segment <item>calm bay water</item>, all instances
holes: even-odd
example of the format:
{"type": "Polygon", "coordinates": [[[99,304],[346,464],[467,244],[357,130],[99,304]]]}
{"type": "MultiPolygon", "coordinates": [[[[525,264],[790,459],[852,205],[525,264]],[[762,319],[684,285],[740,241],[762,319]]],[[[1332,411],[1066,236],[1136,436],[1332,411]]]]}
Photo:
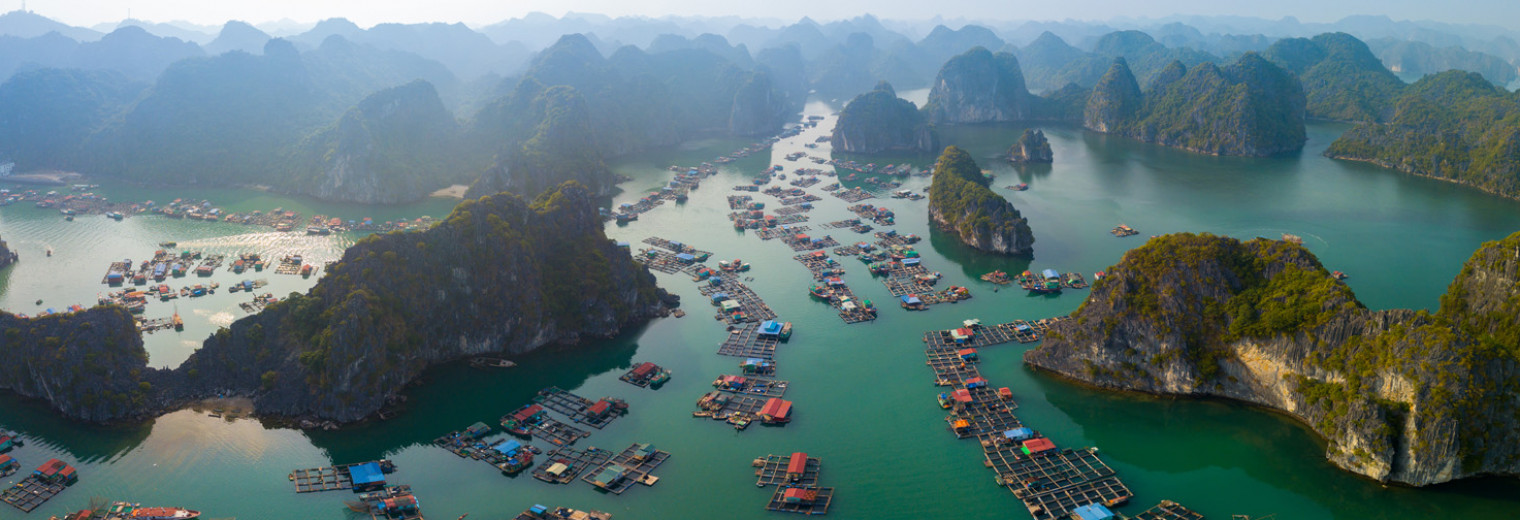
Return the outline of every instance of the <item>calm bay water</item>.
{"type": "MultiPolygon", "coordinates": [[[[965,147],[997,177],[994,187],[1029,182],[1029,192],[1001,191],[1029,218],[1036,236],[1034,261],[978,255],[927,226],[923,201],[871,200],[897,211],[900,230],[930,237],[918,246],[928,266],[952,284],[973,287],[975,299],[918,313],[903,312],[855,260],[844,260],[855,293],[885,304],[877,322],[845,326],[827,306],[807,298],[808,274],[786,246],[730,230],[725,196],[774,160],[790,169],[813,166],[779,159],[790,151],[829,152],[801,146],[824,134],[833,118],[777,147],[770,155],[729,164],[682,205],[667,204],[608,234],[633,243],[658,235],[754,264],[752,286],[797,332],[777,353],[780,379],[790,380],[796,420],[784,428],[753,427],[743,432],[689,414],[716,375],[734,372],[738,359],[714,355],[725,334],[686,275],[658,275],[662,285],[684,298],[689,316],[659,320],[619,338],[575,349],[550,349],[521,357],[516,369],[492,372],[451,365],[429,372],[426,382],[410,390],[410,410],[389,421],[327,433],[265,428],[252,420],[224,421],[188,409],[133,427],[94,427],[59,419],[35,402],[0,396],[0,426],[21,431],[30,442],[13,453],[29,468],[54,455],[80,465],[81,483],[30,516],[0,506],[0,519],[42,517],[80,507],[92,496],[195,507],[216,518],[344,518],[347,492],[295,495],[285,477],[291,469],[387,457],[399,464],[391,481],[413,485],[429,518],[507,518],[535,503],[604,510],[622,518],[766,518],[767,491],[754,488],[749,461],[756,456],[802,450],[823,458],[822,484],[838,488],[832,516],[839,518],[1029,518],[1020,505],[981,465],[979,448],[947,435],[918,337],[926,330],[951,327],[967,317],[992,322],[1066,314],[1075,309],[1086,291],[1039,298],[985,284],[976,277],[992,269],[1103,270],[1149,235],[1201,230],[1241,237],[1299,234],[1330,269],[1342,270],[1367,306],[1430,308],[1477,245],[1520,229],[1520,204],[1445,184],[1319,157],[1342,127],[1311,125],[1309,144],[1300,156],[1271,159],[1211,158],[1090,134],[1074,127],[1044,126],[1058,161],[1052,166],[1017,169],[993,160],[1024,128],[1012,125],[943,130],[944,142],[965,147]],[[494,422],[549,384],[592,397],[615,395],[629,400],[632,413],[577,445],[616,449],[646,441],[673,452],[654,488],[638,486],[619,497],[600,493],[583,483],[552,487],[526,475],[508,479],[492,468],[427,445],[431,438],[477,421],[494,422]],[[632,362],[653,361],[673,370],[673,381],[658,390],[637,389],[616,379],[632,362]],[[1137,228],[1142,236],[1118,240],[1106,232],[1120,222],[1137,228]]],[[[1387,488],[1342,472],[1323,461],[1323,444],[1305,429],[1279,416],[1226,402],[1160,399],[1094,391],[1027,370],[1019,361],[1024,346],[984,348],[983,374],[1015,392],[1021,418],[1064,446],[1098,446],[1136,495],[1131,514],[1164,499],[1178,500],[1214,518],[1275,513],[1281,518],[1509,517],[1520,503],[1520,486],[1514,479],[1487,479],[1425,489],[1387,488]]],[[[0,233],[23,253],[22,263],[0,274],[0,308],[31,313],[36,298],[93,300],[105,262],[121,256],[143,257],[162,241],[278,250],[284,243],[248,229],[144,217],[117,224],[95,216],[64,224],[53,211],[0,208],[0,233]],[[41,258],[44,244],[56,248],[54,259],[41,258]]],[[[739,140],[711,140],[622,161],[615,169],[633,178],[613,203],[633,200],[669,179],[668,164],[690,165],[743,145],[739,140]]],[[[174,341],[149,338],[154,364],[176,364],[217,322],[211,319],[174,341]]],[[[849,230],[821,230],[819,224],[850,217],[840,200],[826,196],[809,215],[815,236],[831,232],[844,243],[859,240],[849,230]]],[[[208,198],[264,209],[301,202],[227,191],[208,198]]],[[[307,204],[309,211],[348,217],[375,210],[307,204]]],[[[208,312],[241,315],[233,299],[208,305],[208,312]]],[[[393,209],[398,215],[441,214],[428,207],[393,209]]],[[[334,257],[348,237],[323,244],[334,257]]],[[[931,163],[932,156],[874,161],[931,163]]],[[[830,106],[811,104],[807,113],[831,114],[830,106]]],[[[928,179],[915,178],[904,187],[923,190],[928,179]]]]}

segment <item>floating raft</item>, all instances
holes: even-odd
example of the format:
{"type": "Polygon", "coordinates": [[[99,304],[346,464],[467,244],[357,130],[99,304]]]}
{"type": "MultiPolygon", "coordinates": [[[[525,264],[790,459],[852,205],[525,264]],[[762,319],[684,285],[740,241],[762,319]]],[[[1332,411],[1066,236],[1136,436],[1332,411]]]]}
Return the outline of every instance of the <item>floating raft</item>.
{"type": "Polygon", "coordinates": [[[759,412],[770,398],[743,394],[736,394],[714,391],[699,399],[698,406],[709,412],[711,417],[716,420],[726,420],[730,415],[739,413],[753,415],[759,412]],[[721,394],[722,402],[721,406],[714,408],[703,407],[702,403],[711,394],[721,394]]]}
{"type": "Polygon", "coordinates": [[[770,454],[754,460],[757,479],[756,485],[760,487],[790,483],[794,485],[808,487],[817,485],[821,468],[821,459],[816,457],[808,457],[805,471],[800,479],[794,482],[789,480],[787,474],[791,456],[770,454]]]}
{"type": "Polygon", "coordinates": [[[359,494],[359,503],[368,507],[368,512],[373,520],[424,520],[420,510],[416,505],[417,501],[408,484],[389,487],[379,491],[364,493],[359,494]],[[410,497],[412,503],[411,507],[399,507],[387,509],[387,501],[397,501],[404,497],[410,497]]]}
{"type": "Polygon", "coordinates": [[[567,416],[575,423],[588,425],[594,428],[600,429],[611,423],[619,414],[614,411],[600,417],[593,417],[588,411],[596,402],[556,387],[550,387],[540,391],[533,401],[547,409],[567,416]]]}
{"type": "Polygon", "coordinates": [[[747,286],[729,278],[725,283],[719,286],[705,285],[700,287],[699,292],[706,296],[710,296],[720,293],[726,293],[730,299],[739,303],[742,314],[738,317],[720,311],[719,317],[733,325],[745,323],[756,323],[777,318],[775,314],[762,299],[747,286]]]}
{"type": "Polygon", "coordinates": [[[612,515],[608,513],[594,510],[582,511],[562,507],[552,508],[546,508],[542,506],[537,506],[519,514],[512,520],[612,520],[612,515]]]}
{"type": "Polygon", "coordinates": [[[1110,507],[1121,505],[1133,497],[1133,493],[1116,476],[1088,482],[1021,499],[1036,520],[1063,520],[1070,517],[1072,510],[1084,505],[1098,503],[1110,507]]]}
{"type": "Polygon", "coordinates": [[[833,229],[837,228],[842,229],[849,229],[862,224],[859,218],[855,219],[850,219],[831,222],[821,225],[822,228],[829,229],[833,229]]]}
{"type": "Polygon", "coordinates": [[[782,485],[776,488],[766,509],[770,511],[775,511],[814,515],[820,515],[827,514],[835,488],[822,488],[800,487],[798,488],[815,493],[811,501],[798,503],[785,501],[784,495],[786,490],[794,488],[790,486],[782,485]]]}
{"type": "Polygon", "coordinates": [[[46,481],[35,475],[27,477],[13,486],[0,493],[0,499],[16,508],[28,513],[39,507],[65,490],[69,486],[59,483],[46,481]]]}
{"type": "Polygon", "coordinates": [[[773,213],[781,216],[798,214],[807,212],[813,209],[809,206],[803,206],[800,205],[796,206],[787,206],[774,210],[773,213]]]}
{"type": "Polygon", "coordinates": [[[684,253],[691,254],[697,257],[698,261],[702,261],[712,256],[711,252],[700,250],[688,245],[659,237],[651,237],[644,239],[644,243],[672,251],[676,253],[684,253]]]}
{"type": "Polygon", "coordinates": [[[1169,500],[1163,500],[1157,505],[1133,517],[1133,520],[1203,520],[1204,516],[1202,514],[1195,512],[1180,504],[1169,500]]]}
{"type": "Polygon", "coordinates": [[[695,263],[680,260],[675,253],[664,250],[651,248],[640,251],[633,255],[634,260],[645,265],[650,269],[670,274],[674,274],[690,267],[695,263]]]}
{"type": "Polygon", "coordinates": [[[832,192],[834,196],[849,203],[853,203],[869,199],[875,198],[874,194],[861,188],[858,187],[845,190],[840,190],[832,192]]]}
{"type": "Polygon", "coordinates": [[[759,358],[767,360],[773,360],[775,351],[780,342],[779,338],[774,336],[764,336],[759,334],[759,325],[754,323],[747,323],[731,329],[730,333],[718,350],[719,355],[731,356],[745,358],[759,358]]]}
{"type": "Polygon", "coordinates": [[[796,254],[793,258],[801,263],[813,273],[815,277],[825,273],[830,273],[838,275],[844,274],[844,269],[839,263],[834,261],[826,255],[820,255],[812,253],[796,254]]]}
{"type": "Polygon", "coordinates": [[[837,285],[825,285],[824,287],[828,295],[828,303],[838,311],[839,317],[847,324],[859,323],[876,320],[877,314],[865,308],[862,301],[854,295],[853,291],[846,285],[841,283],[837,285]],[[854,302],[854,308],[846,309],[842,303],[847,300],[854,302]]]}
{"type": "Polygon", "coordinates": [[[796,197],[782,198],[779,203],[784,206],[794,206],[822,200],[822,198],[816,195],[810,194],[796,197]]]}
{"type": "Polygon", "coordinates": [[[561,447],[549,453],[545,458],[545,462],[537,465],[532,472],[533,477],[542,481],[555,484],[568,484],[572,482],[588,469],[601,466],[611,460],[614,454],[610,451],[593,447],[583,450],[577,450],[566,447],[561,447]],[[566,469],[557,476],[549,473],[549,469],[557,463],[566,465],[566,469]]]}
{"type": "Polygon", "coordinates": [[[745,383],[739,388],[734,388],[724,385],[716,387],[719,391],[736,394],[778,398],[783,397],[789,385],[788,381],[752,376],[736,376],[726,375],[719,377],[744,377],[745,383]]]}
{"type": "Polygon", "coordinates": [[[812,230],[809,226],[803,225],[798,226],[791,226],[766,228],[758,230],[757,235],[763,240],[769,240],[794,235],[797,233],[812,230]]]}
{"type": "Polygon", "coordinates": [[[825,236],[822,240],[804,239],[787,239],[787,237],[783,237],[783,241],[792,249],[799,252],[807,251],[820,250],[840,246],[839,242],[830,236],[825,236]]]}
{"type": "Polygon", "coordinates": [[[368,462],[295,470],[289,476],[290,480],[294,483],[296,492],[301,493],[320,492],[353,489],[352,478],[350,474],[351,468],[373,462],[380,465],[384,473],[390,473],[396,468],[390,460],[378,460],[368,462]]]}
{"type": "Polygon", "coordinates": [[[954,339],[955,329],[932,331],[925,334],[924,340],[930,349],[947,349],[976,348],[997,345],[1014,341],[1027,343],[1039,340],[1052,324],[1071,319],[1069,316],[1058,316],[1032,322],[1021,320],[990,326],[975,324],[965,328],[970,329],[974,335],[959,343],[954,339]]]}
{"type": "Polygon", "coordinates": [[[561,422],[545,415],[530,431],[532,437],[539,438],[557,446],[570,446],[582,438],[589,437],[590,433],[561,422]]]}
{"type": "Polygon", "coordinates": [[[651,486],[657,479],[650,474],[670,457],[670,453],[660,450],[654,450],[645,457],[640,458],[636,453],[646,447],[638,444],[634,444],[605,463],[586,474],[580,479],[595,486],[594,476],[612,466],[619,466],[625,469],[623,476],[617,481],[607,486],[597,486],[615,494],[620,494],[630,488],[636,483],[644,483],[651,486]]]}

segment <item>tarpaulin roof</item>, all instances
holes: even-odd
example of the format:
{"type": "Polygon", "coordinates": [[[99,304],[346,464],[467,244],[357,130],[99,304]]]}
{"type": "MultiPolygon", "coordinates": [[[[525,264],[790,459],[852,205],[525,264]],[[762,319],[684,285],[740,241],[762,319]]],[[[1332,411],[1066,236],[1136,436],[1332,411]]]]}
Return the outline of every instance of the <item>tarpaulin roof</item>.
{"type": "Polygon", "coordinates": [[[366,485],[385,482],[385,478],[378,462],[370,462],[350,467],[349,471],[352,483],[355,487],[366,485]]]}
{"type": "Polygon", "coordinates": [[[510,455],[522,449],[522,444],[516,440],[510,440],[498,445],[493,449],[503,454],[510,455]]]}
{"type": "Polygon", "coordinates": [[[1094,503],[1077,507],[1072,510],[1072,517],[1077,520],[1107,520],[1115,518],[1114,513],[1106,507],[1101,504],[1094,503]]]}

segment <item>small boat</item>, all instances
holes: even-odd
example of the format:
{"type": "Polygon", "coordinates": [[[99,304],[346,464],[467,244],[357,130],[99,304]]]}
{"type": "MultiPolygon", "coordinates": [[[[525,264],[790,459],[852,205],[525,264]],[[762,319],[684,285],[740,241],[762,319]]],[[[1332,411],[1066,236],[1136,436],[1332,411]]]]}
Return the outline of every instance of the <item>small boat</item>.
{"type": "Polygon", "coordinates": [[[1021,183],[1017,185],[1016,184],[1015,189],[1017,191],[1026,191],[1029,187],[1027,183],[1021,183]]]}
{"type": "Polygon", "coordinates": [[[201,513],[197,511],[180,508],[170,507],[150,507],[146,508],[134,508],[130,517],[133,520],[187,520],[199,518],[201,513]]]}
{"type": "Polygon", "coordinates": [[[306,231],[308,235],[327,235],[331,232],[329,228],[321,226],[309,226],[306,231]]]}
{"type": "Polygon", "coordinates": [[[938,396],[938,403],[942,409],[948,409],[952,407],[953,401],[951,394],[947,393],[939,393],[938,396]]]}
{"type": "Polygon", "coordinates": [[[1331,276],[1338,280],[1343,280],[1348,278],[1348,275],[1340,271],[1333,271],[1331,276]]]}
{"type": "Polygon", "coordinates": [[[169,248],[173,248],[177,247],[177,242],[173,241],[166,241],[164,242],[160,242],[159,245],[160,247],[169,248]]]}
{"type": "Polygon", "coordinates": [[[305,265],[303,265],[300,271],[300,275],[304,278],[310,277],[313,271],[313,267],[310,263],[305,265]]]}

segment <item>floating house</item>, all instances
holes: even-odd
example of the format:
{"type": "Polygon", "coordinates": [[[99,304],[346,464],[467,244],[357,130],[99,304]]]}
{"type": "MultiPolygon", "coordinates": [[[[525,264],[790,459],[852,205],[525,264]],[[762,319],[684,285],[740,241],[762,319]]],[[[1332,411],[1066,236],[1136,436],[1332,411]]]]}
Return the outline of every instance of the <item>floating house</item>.
{"type": "Polygon", "coordinates": [[[971,348],[957,350],[957,355],[963,360],[968,361],[972,361],[978,359],[978,354],[975,348],[971,348]]]}
{"type": "Polygon", "coordinates": [[[952,395],[954,402],[962,404],[971,403],[973,400],[968,390],[964,389],[958,389],[953,392],[952,395]]]}
{"type": "Polygon", "coordinates": [[[617,485],[626,475],[627,469],[622,466],[614,464],[608,466],[594,477],[592,483],[598,487],[605,488],[611,488],[617,485]]]}
{"type": "Polygon", "coordinates": [[[1021,427],[1015,429],[1004,431],[1003,436],[1006,441],[1013,442],[1020,442],[1033,438],[1034,432],[1029,428],[1025,427],[1021,427]]]}
{"type": "Polygon", "coordinates": [[[0,476],[4,476],[12,474],[19,469],[20,465],[18,461],[8,455],[0,454],[0,476]]]}
{"type": "Polygon", "coordinates": [[[356,492],[372,491],[384,488],[386,484],[386,479],[380,464],[376,462],[369,462],[348,467],[353,489],[356,492]]]}
{"type": "Polygon", "coordinates": [[[789,488],[783,492],[782,497],[784,503],[791,504],[810,504],[817,500],[818,493],[818,489],[794,488],[789,488]]]}
{"type": "Polygon", "coordinates": [[[803,478],[806,472],[808,457],[805,452],[796,452],[791,454],[787,469],[786,476],[787,480],[791,482],[796,482],[803,478]]]}
{"type": "Polygon", "coordinates": [[[921,299],[915,295],[904,295],[900,297],[902,308],[910,310],[920,310],[925,308],[925,306],[921,299]]]}
{"type": "Polygon", "coordinates": [[[793,402],[777,398],[770,398],[764,405],[758,414],[762,422],[769,424],[783,424],[790,421],[790,415],[793,402]]]}
{"type": "Polygon", "coordinates": [[[604,418],[611,414],[613,409],[612,403],[605,399],[602,399],[586,409],[586,413],[590,419],[595,420],[604,418]]]}
{"type": "Polygon", "coordinates": [[[748,358],[739,365],[744,374],[757,375],[774,373],[775,366],[773,362],[759,358],[748,358]]]}
{"type": "Polygon", "coordinates": [[[58,459],[54,458],[49,460],[37,468],[34,472],[34,476],[45,482],[57,484],[70,485],[78,481],[78,477],[75,468],[72,467],[58,459]]]}
{"type": "Polygon", "coordinates": [[[1021,451],[1026,454],[1033,454],[1056,449],[1053,442],[1045,438],[1036,438],[1025,440],[1022,444],[1021,451]]]}
{"type": "Polygon", "coordinates": [[[975,388],[982,388],[987,387],[988,383],[985,378],[979,377],[975,377],[966,381],[965,384],[966,388],[970,389],[975,388]]]}

